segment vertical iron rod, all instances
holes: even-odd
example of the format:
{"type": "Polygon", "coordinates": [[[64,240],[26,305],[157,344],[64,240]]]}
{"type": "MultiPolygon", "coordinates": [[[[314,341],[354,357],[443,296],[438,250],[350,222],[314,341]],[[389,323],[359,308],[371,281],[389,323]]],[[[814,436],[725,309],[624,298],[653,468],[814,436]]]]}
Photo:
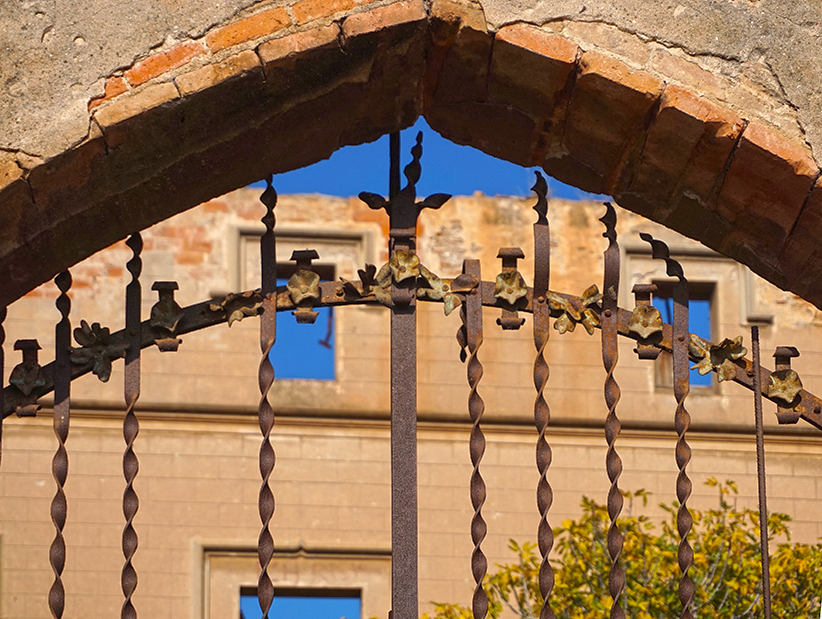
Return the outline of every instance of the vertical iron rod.
{"type": "Polygon", "coordinates": [[[69,271],[64,271],[54,279],[60,293],[55,304],[61,315],[61,319],[57,324],[55,330],[55,362],[53,422],[55,434],[58,440],[58,446],[52,461],[52,471],[57,487],[51,506],[51,517],[55,527],[55,537],[50,547],[49,556],[50,562],[55,578],[48,595],[49,607],[54,619],[61,619],[65,605],[65,593],[62,578],[66,557],[66,548],[63,533],[67,516],[67,503],[64,489],[68,471],[68,457],[65,445],[69,433],[71,368],[70,361],[71,327],[69,317],[71,302],[67,293],[71,286],[72,280],[69,271]]]}
{"type": "Polygon", "coordinates": [[[603,236],[609,240],[609,245],[604,254],[604,283],[603,287],[601,335],[603,364],[606,371],[604,386],[604,396],[608,410],[605,422],[605,432],[608,449],[606,455],[606,471],[611,485],[608,492],[607,506],[610,522],[607,538],[607,546],[611,562],[609,577],[609,590],[612,600],[610,615],[611,619],[625,619],[625,613],[620,603],[625,586],[625,573],[619,561],[623,546],[623,535],[616,524],[623,506],[623,498],[618,484],[623,468],[622,461],[616,450],[616,442],[621,430],[621,423],[617,414],[617,405],[621,396],[621,390],[614,376],[619,356],[618,341],[618,298],[620,271],[620,257],[616,231],[616,213],[611,203],[606,203],[606,214],[600,219],[607,226],[603,236]]]}
{"type": "Polygon", "coordinates": [[[275,413],[268,399],[268,394],[274,382],[274,371],[270,356],[276,337],[276,292],[277,282],[275,224],[274,209],[278,198],[269,176],[266,189],[260,199],[266,207],[266,213],[262,219],[266,229],[260,241],[261,261],[261,294],[263,301],[263,311],[260,324],[260,346],[262,354],[258,372],[260,395],[258,416],[262,439],[259,455],[259,464],[262,480],[258,503],[262,527],[258,542],[258,556],[261,570],[258,582],[258,597],[263,619],[267,619],[274,595],[274,586],[267,572],[274,553],[274,545],[269,526],[275,510],[275,499],[270,486],[270,478],[276,463],[276,457],[270,438],[275,421],[275,413]]]}
{"type": "Polygon", "coordinates": [[[762,398],[761,361],[760,351],[759,330],[758,326],[751,326],[751,332],[753,363],[753,382],[756,436],[756,446],[758,489],[760,532],[760,542],[762,577],[764,613],[764,619],[771,619],[771,597],[769,567],[768,526],[768,520],[765,465],[762,398]]]}
{"type": "Polygon", "coordinates": [[[539,198],[534,208],[538,214],[538,221],[533,225],[534,243],[533,332],[536,354],[533,369],[533,378],[537,394],[534,403],[534,418],[538,436],[535,454],[539,477],[536,496],[540,518],[537,535],[539,549],[542,559],[539,570],[538,581],[543,601],[540,612],[540,619],[555,619],[555,614],[550,605],[550,594],[554,585],[555,577],[549,558],[554,542],[554,535],[548,520],[548,514],[553,502],[553,492],[547,476],[552,460],[552,451],[547,439],[547,432],[550,421],[550,409],[544,396],[550,374],[550,370],[545,355],[550,333],[550,308],[547,298],[550,276],[550,228],[547,216],[547,183],[540,173],[536,173],[536,182],[533,188],[539,198]]]}
{"type": "MultiPolygon", "coordinates": [[[[392,619],[418,619],[418,535],[417,490],[416,312],[416,285],[413,280],[400,283],[392,282],[391,333],[391,473],[392,495],[392,619]]],[[[417,208],[414,202],[415,196],[414,183],[420,174],[421,139],[419,135],[413,162],[405,170],[410,184],[403,190],[399,190],[400,147],[399,133],[391,134],[390,190],[390,253],[415,250],[415,232],[397,222],[416,223],[417,208]]]]}
{"type": "MultiPolygon", "coordinates": [[[[470,389],[468,401],[469,416],[472,422],[469,451],[473,469],[470,481],[470,496],[474,513],[471,524],[471,535],[474,546],[471,559],[471,567],[475,585],[472,602],[473,619],[485,619],[489,604],[487,595],[483,587],[483,581],[487,571],[487,559],[480,546],[487,533],[487,525],[481,513],[486,499],[486,486],[480,471],[480,464],[486,448],[486,441],[480,425],[485,408],[484,402],[478,392],[479,383],[483,375],[483,367],[478,357],[478,351],[483,341],[482,306],[481,285],[466,295],[460,312],[465,346],[468,352],[467,365],[467,377],[470,389]]],[[[474,276],[478,282],[482,282],[480,260],[466,259],[463,265],[463,273],[474,276]]]]}
{"type": "Polygon", "coordinates": [[[138,546],[138,537],[132,524],[139,507],[139,500],[133,485],[139,470],[139,462],[134,450],[134,443],[139,432],[139,422],[134,410],[140,394],[141,364],[141,287],[139,279],[142,269],[140,254],[142,250],[142,238],[139,232],[130,236],[126,243],[133,253],[132,259],[127,262],[127,269],[131,275],[131,280],[126,289],[125,327],[127,332],[129,345],[125,355],[124,397],[126,405],[126,411],[123,423],[123,435],[126,445],[123,457],[123,471],[126,484],[123,496],[123,512],[126,522],[122,535],[122,547],[125,561],[121,576],[121,585],[125,598],[121,612],[121,619],[136,619],[137,613],[131,600],[138,583],[137,574],[132,562],[138,546]]]}

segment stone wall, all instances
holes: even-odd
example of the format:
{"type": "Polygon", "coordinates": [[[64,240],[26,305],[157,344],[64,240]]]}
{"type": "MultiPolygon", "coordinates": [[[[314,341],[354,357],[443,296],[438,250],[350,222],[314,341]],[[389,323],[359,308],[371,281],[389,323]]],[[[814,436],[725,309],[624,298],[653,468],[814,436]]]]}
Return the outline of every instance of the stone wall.
{"type": "MultiPolygon", "coordinates": [[[[260,434],[257,419],[258,319],[250,318],[185,336],[178,352],[143,351],[142,395],[137,408],[142,428],[134,446],[141,463],[135,486],[141,503],[134,525],[141,541],[134,562],[140,578],[134,600],[140,616],[236,617],[240,588],[256,586],[260,434]]],[[[389,603],[390,499],[388,400],[388,318],[386,308],[344,307],[335,311],[336,381],[278,380],[271,395],[278,417],[272,439],[278,456],[272,480],[277,505],[272,526],[277,554],[271,570],[275,585],[287,587],[351,587],[361,589],[364,616],[386,617],[389,603]]],[[[469,390],[455,337],[459,319],[436,304],[419,303],[419,365],[420,603],[424,612],[432,600],[468,602],[472,590],[467,399],[469,390]]],[[[69,437],[66,616],[93,619],[114,616],[122,603],[120,588],[122,513],[122,363],[117,361],[108,384],[89,375],[72,383],[72,419],[69,437]]],[[[478,354],[485,368],[479,391],[487,406],[484,421],[488,445],[481,467],[488,486],[486,551],[490,565],[511,559],[507,540],[534,541],[539,518],[535,505],[533,347],[530,317],[520,331],[504,332],[495,324],[496,310],[485,309],[485,341],[478,354]]],[[[618,229],[623,255],[621,307],[632,307],[631,285],[666,280],[661,261],[653,260],[636,233],[644,230],[668,242],[692,283],[714,283],[714,339],[747,334],[751,322],[761,325],[764,359],[776,345],[798,345],[802,355],[793,363],[809,391],[822,392],[822,334],[818,309],[754,276],[738,264],[620,208],[618,229]]],[[[47,401],[37,419],[10,417],[5,421],[0,486],[0,613],[5,618],[48,617],[46,595],[53,578],[46,556],[55,531],[48,514],[54,486],[49,467],[56,445],[47,401]]],[[[258,285],[259,190],[240,190],[176,216],[144,232],[143,318],[155,301],[149,287],[154,280],[179,280],[178,300],[184,305],[258,285]]],[[[553,414],[549,439],[554,453],[549,476],[555,496],[549,519],[554,526],[579,514],[581,495],[606,500],[603,380],[599,332],[590,337],[581,327],[563,336],[553,330],[546,355],[552,371],[546,395],[553,414]]],[[[419,254],[424,264],[443,277],[455,277],[465,257],[480,258],[484,280],[491,280],[499,270],[498,247],[522,246],[521,271],[531,283],[533,199],[476,197],[455,199],[421,216],[419,254]]],[[[673,500],[676,479],[673,393],[657,386],[654,364],[636,359],[631,341],[622,341],[616,376],[623,391],[618,411],[625,427],[616,445],[625,467],[620,486],[654,493],[647,511],[657,522],[666,515],[655,503],[673,500]]],[[[338,276],[353,279],[365,260],[380,265],[387,259],[386,217],[353,199],[282,195],[276,210],[279,260],[287,263],[291,249],[318,248],[321,263],[336,265],[338,276]]],[[[756,506],[756,472],[751,395],[739,385],[724,383],[691,391],[693,507],[714,507],[717,494],[701,483],[711,475],[739,483],[739,506],[756,506]]],[[[766,402],[769,508],[793,515],[794,540],[812,542],[822,534],[818,472],[822,459],[822,436],[808,425],[776,426],[773,405],[766,402]]],[[[602,278],[602,204],[551,200],[549,207],[552,235],[552,289],[577,294],[602,278]]],[[[122,327],[129,249],[120,242],[73,268],[72,320],[98,321],[114,330],[122,327]]],[[[44,364],[53,358],[56,286],[47,283],[8,308],[5,377],[18,360],[9,349],[16,338],[38,337],[44,364]]]]}

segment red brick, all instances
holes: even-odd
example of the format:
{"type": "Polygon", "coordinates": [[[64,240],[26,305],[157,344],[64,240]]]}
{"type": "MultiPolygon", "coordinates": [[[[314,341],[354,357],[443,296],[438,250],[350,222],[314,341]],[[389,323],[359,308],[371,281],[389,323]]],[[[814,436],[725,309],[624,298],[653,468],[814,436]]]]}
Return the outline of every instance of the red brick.
{"type": "Polygon", "coordinates": [[[543,117],[548,116],[554,108],[558,95],[565,87],[569,77],[574,70],[579,47],[571,41],[533,26],[521,24],[503,27],[497,34],[494,41],[489,92],[489,100],[514,105],[523,111],[543,117]]]}
{"type": "Polygon", "coordinates": [[[635,166],[625,171],[616,190],[616,195],[622,204],[660,221],[666,218],[683,193],[703,204],[707,204],[738,138],[743,122],[737,115],[677,86],[668,86],[661,97],[659,110],[648,131],[643,148],[635,166]],[[643,201],[647,206],[640,209],[632,202],[643,201]]]}
{"type": "Polygon", "coordinates": [[[298,24],[301,24],[321,18],[334,15],[338,13],[350,10],[356,6],[353,0],[301,0],[292,6],[292,12],[298,24]]]}
{"type": "Polygon", "coordinates": [[[284,8],[278,7],[250,16],[239,21],[219,28],[206,35],[206,43],[211,51],[217,51],[274,33],[291,25],[291,20],[284,8]]]}
{"type": "Polygon", "coordinates": [[[205,52],[204,48],[197,42],[186,42],[175,46],[164,52],[156,54],[136,63],[133,67],[125,72],[125,77],[132,86],[138,86],[173,69],[181,66],[193,58],[205,52]]]}
{"type": "Polygon", "coordinates": [[[193,93],[202,91],[228,80],[252,71],[260,69],[260,62],[253,50],[245,50],[231,56],[218,63],[209,64],[190,72],[178,76],[175,81],[182,96],[187,96],[193,93]]]}
{"type": "Polygon", "coordinates": [[[343,33],[346,38],[356,37],[360,35],[378,32],[399,25],[425,21],[427,16],[422,0],[404,0],[352,15],[343,20],[343,33]]]}
{"type": "Polygon", "coordinates": [[[544,166],[548,173],[585,190],[600,193],[611,193],[628,151],[641,138],[649,112],[663,90],[663,82],[644,71],[633,70],[622,62],[604,54],[592,51],[583,53],[580,62],[580,70],[569,106],[560,150],[548,153],[544,166]]]}
{"type": "Polygon", "coordinates": [[[125,80],[122,76],[115,76],[107,79],[105,86],[104,96],[93,99],[89,102],[88,110],[90,111],[106,101],[107,101],[126,92],[128,86],[125,80]]]}
{"type": "Polygon", "coordinates": [[[259,55],[265,66],[295,54],[301,54],[306,51],[337,46],[339,30],[336,24],[318,27],[270,40],[260,45],[258,49],[259,55]]]}
{"type": "Polygon", "coordinates": [[[744,131],[730,165],[717,202],[717,211],[728,220],[739,223],[741,227],[757,236],[769,236],[783,239],[794,226],[819,171],[810,151],[806,146],[792,141],[774,129],[752,122],[744,131]]]}
{"type": "Polygon", "coordinates": [[[780,257],[780,265],[792,278],[791,282],[799,279],[802,272],[810,260],[822,251],[822,245],[819,241],[822,236],[822,178],[816,180],[816,182],[791,234],[782,250],[780,257]]]}

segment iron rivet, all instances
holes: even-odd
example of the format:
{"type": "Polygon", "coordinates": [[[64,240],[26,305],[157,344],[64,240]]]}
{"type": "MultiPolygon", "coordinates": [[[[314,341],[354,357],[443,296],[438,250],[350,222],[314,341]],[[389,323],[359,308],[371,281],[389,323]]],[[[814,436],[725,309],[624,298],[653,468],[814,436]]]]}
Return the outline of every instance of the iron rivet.
{"type": "Polygon", "coordinates": [[[608,310],[605,310],[604,314],[606,317],[610,317],[612,316],[612,312],[610,309],[606,309],[608,310]]]}
{"type": "Polygon", "coordinates": [[[537,300],[538,300],[539,303],[544,303],[545,301],[545,297],[543,296],[539,296],[537,300]]]}
{"type": "Polygon", "coordinates": [[[684,342],[685,340],[685,336],[683,335],[681,335],[677,338],[679,342],[684,342]]]}

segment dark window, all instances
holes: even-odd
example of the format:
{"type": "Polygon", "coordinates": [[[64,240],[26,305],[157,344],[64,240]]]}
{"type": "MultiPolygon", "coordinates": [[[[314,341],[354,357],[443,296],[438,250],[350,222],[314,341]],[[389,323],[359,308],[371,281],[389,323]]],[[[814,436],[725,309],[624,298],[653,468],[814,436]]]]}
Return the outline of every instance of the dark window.
{"type": "MultiPolygon", "coordinates": [[[[299,324],[290,311],[278,312],[276,341],[270,356],[274,369],[276,379],[296,379],[335,380],[334,312],[331,307],[314,308],[319,315],[313,324],[299,324]]],[[[297,269],[293,264],[278,264],[278,286],[284,286],[297,269]]],[[[335,270],[333,265],[312,265],[312,269],[319,274],[322,281],[331,281],[335,279],[335,270]]]]}
{"type": "MultiPolygon", "coordinates": [[[[332,589],[314,589],[300,588],[298,589],[275,589],[274,599],[269,614],[270,619],[359,619],[361,615],[360,590],[332,589]]],[[[243,588],[240,593],[241,619],[255,619],[261,616],[256,590],[243,588]]]]}
{"type": "MultiPolygon", "coordinates": [[[[712,342],[712,323],[714,287],[714,283],[689,282],[689,331],[712,342]]],[[[653,306],[660,310],[663,322],[671,325],[673,321],[673,284],[669,282],[655,282],[659,291],[653,296],[653,306]]],[[[663,352],[658,359],[656,365],[656,386],[669,388],[673,385],[672,362],[671,353],[663,352]]],[[[701,376],[696,370],[690,370],[690,383],[692,387],[712,387],[714,383],[713,372],[701,376]]]]}

